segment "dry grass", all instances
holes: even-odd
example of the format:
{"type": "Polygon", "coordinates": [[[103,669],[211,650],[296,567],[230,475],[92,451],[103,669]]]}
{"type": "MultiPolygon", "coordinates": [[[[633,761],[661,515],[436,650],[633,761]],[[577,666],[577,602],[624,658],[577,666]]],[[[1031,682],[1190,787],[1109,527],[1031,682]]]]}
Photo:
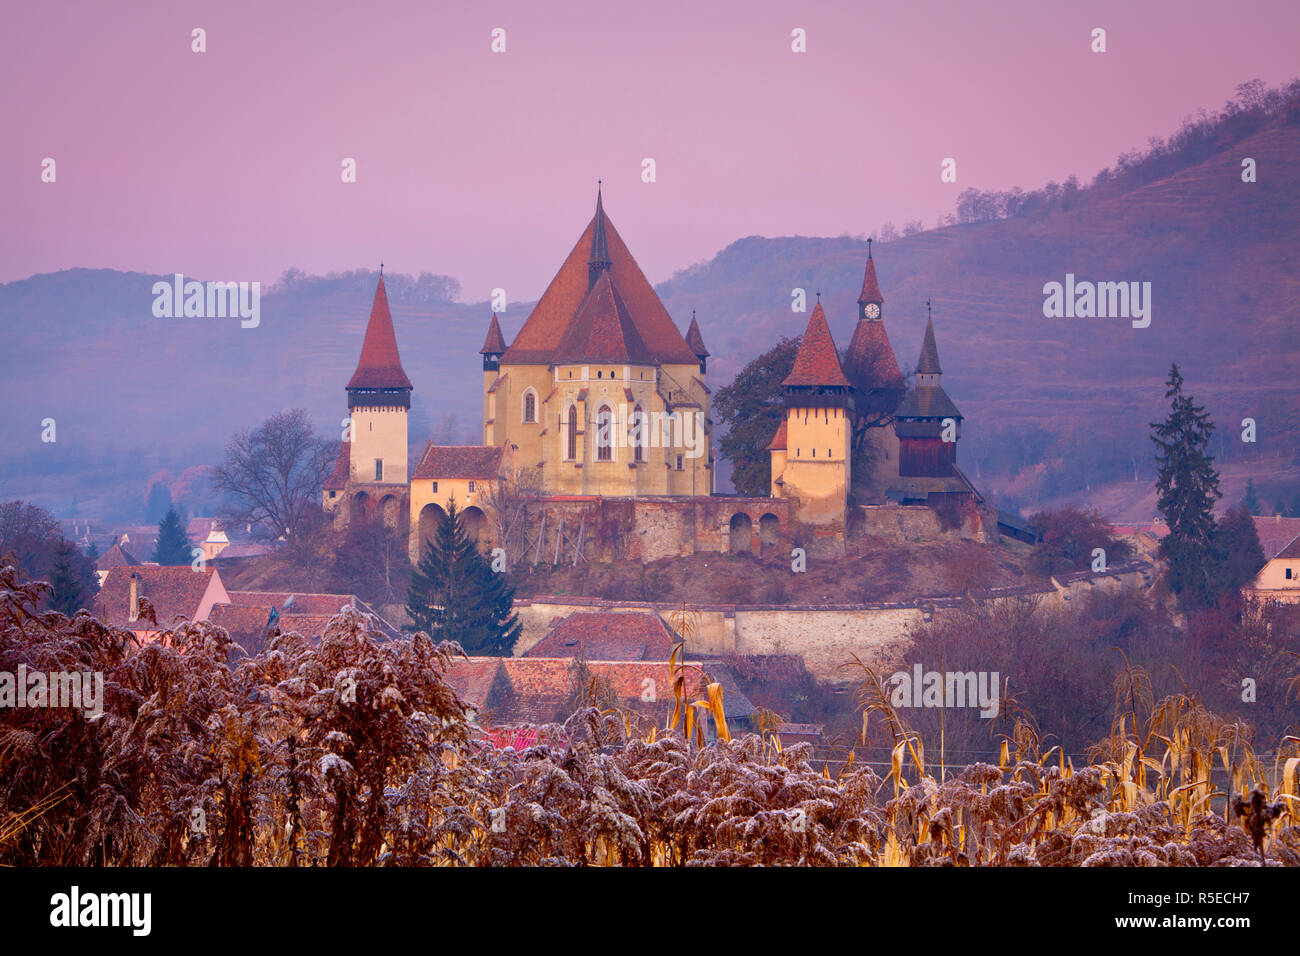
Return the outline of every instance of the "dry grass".
{"type": "MultiPolygon", "coordinates": [[[[728,741],[721,688],[700,684],[677,655],[674,711],[660,728],[613,710],[582,709],[520,749],[496,747],[477,730],[441,674],[457,650],[422,637],[387,643],[369,618],[349,609],[333,619],[317,645],[295,634],[279,636],[259,658],[240,657],[224,631],[206,624],[178,623],[168,642],[134,649],[130,636],[82,615],[72,619],[34,611],[41,589],[0,568],[0,668],[103,670],[106,682],[104,716],[94,721],[70,711],[22,708],[0,716],[0,865],[639,865],[1300,865],[1299,761],[1287,756],[1274,768],[1259,766],[1237,731],[1187,699],[1145,706],[1140,675],[1128,675],[1114,730],[1090,766],[1075,768],[1055,750],[1040,754],[1038,730],[1021,714],[1006,735],[1003,761],[953,770],[930,763],[920,737],[907,729],[868,670],[866,719],[884,719],[895,739],[891,772],[884,778],[851,760],[838,777],[812,764],[809,745],[784,746],[772,729],[728,741]],[[1229,789],[1216,788],[1212,769],[1222,765],[1229,789]],[[705,742],[709,721],[721,739],[705,742]]],[[[689,611],[673,624],[690,641],[689,611]]]]}

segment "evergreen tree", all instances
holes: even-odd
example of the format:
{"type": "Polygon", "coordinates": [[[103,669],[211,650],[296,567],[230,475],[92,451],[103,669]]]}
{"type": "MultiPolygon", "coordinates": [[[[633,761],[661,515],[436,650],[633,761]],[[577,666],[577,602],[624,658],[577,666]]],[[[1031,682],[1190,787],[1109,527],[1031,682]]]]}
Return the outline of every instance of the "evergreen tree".
{"type": "Polygon", "coordinates": [[[522,628],[513,610],[514,591],[502,573],[496,573],[465,530],[461,516],[453,499],[419,562],[408,589],[407,611],[412,622],[408,630],[425,632],[438,641],[457,641],[467,654],[478,656],[505,656],[511,653],[522,628]]]}
{"type": "Polygon", "coordinates": [[[88,546],[85,553],[86,556],[92,563],[97,561],[100,556],[99,550],[96,544],[92,541],[88,546]]]}
{"type": "Polygon", "coordinates": [[[151,523],[161,521],[165,516],[167,511],[172,505],[172,500],[168,487],[161,482],[157,482],[149,488],[146,503],[146,521],[151,523]]]}
{"type": "Polygon", "coordinates": [[[1248,480],[1244,498],[1242,504],[1249,515],[1258,515],[1262,514],[1263,507],[1260,501],[1253,479],[1248,480]]]}
{"type": "Polygon", "coordinates": [[[54,546],[54,554],[48,578],[54,592],[47,598],[50,608],[70,617],[78,610],[90,604],[92,581],[88,580],[90,576],[87,559],[72,542],[62,539],[54,546]]]}
{"type": "Polygon", "coordinates": [[[1215,557],[1217,566],[1214,577],[1220,597],[1234,593],[1254,579],[1267,561],[1252,516],[1243,508],[1228,510],[1219,522],[1215,534],[1215,557]]]}
{"type": "Polygon", "coordinates": [[[1217,588],[1210,579],[1214,569],[1213,539],[1215,530],[1214,504],[1221,495],[1218,475],[1212,466],[1213,458],[1206,453],[1214,425],[1204,408],[1195,404],[1192,397],[1183,394],[1183,379],[1176,363],[1171,368],[1165,396],[1172,404],[1166,421],[1151,423],[1153,443],[1157,446],[1157,506],[1169,527],[1169,533],[1160,544],[1161,554],[1170,566],[1170,586],[1173,591],[1192,603],[1209,603],[1217,588]]]}
{"type": "Polygon", "coordinates": [[[192,544],[188,538],[177,509],[173,506],[168,509],[159,525],[159,532],[155,548],[150,560],[162,566],[172,566],[189,565],[192,560],[192,544]]]}

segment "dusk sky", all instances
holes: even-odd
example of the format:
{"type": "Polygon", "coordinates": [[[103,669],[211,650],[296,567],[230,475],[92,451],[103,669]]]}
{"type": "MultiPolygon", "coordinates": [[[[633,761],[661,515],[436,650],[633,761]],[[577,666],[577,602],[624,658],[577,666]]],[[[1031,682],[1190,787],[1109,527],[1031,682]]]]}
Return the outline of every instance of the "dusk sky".
{"type": "Polygon", "coordinates": [[[1184,115],[1221,106],[1239,83],[1258,76],[1272,87],[1299,74],[1300,3],[1145,2],[869,3],[276,3],[224,0],[220,3],[52,3],[11,5],[0,38],[3,144],[0,150],[0,282],[76,266],[184,274],[206,279],[273,281],[288,266],[319,272],[386,265],[391,271],[446,273],[462,281],[464,301],[482,301],[499,285],[516,301],[538,296],[591,216],[597,177],[605,180],[606,208],[652,282],[745,236],[873,234],[884,221],[935,223],[964,188],[1034,188],[1076,172],[1085,182],[1120,153],[1174,132],[1184,115]],[[957,159],[958,183],[940,183],[940,161],[957,159]],[[1106,29],[1108,53],[1090,52],[1092,28],[1106,29]],[[344,157],[357,159],[357,183],[340,182],[344,157]],[[191,53],[192,28],[206,29],[207,53],[191,53]],[[57,183],[41,182],[43,158],[57,160],[57,183]],[[791,30],[807,31],[807,53],[791,52],[791,30]],[[657,183],[640,181],[644,157],[657,161],[657,183]],[[505,29],[507,53],[491,53],[491,31],[505,29]]]}

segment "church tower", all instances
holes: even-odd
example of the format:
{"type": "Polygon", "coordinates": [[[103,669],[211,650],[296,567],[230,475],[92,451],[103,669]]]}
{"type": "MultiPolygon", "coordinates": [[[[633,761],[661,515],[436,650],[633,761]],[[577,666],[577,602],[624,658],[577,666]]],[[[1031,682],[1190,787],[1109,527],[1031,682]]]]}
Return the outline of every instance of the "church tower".
{"type": "Polygon", "coordinates": [[[868,254],[861,293],[858,300],[858,321],[845,356],[844,373],[854,387],[854,450],[858,453],[861,467],[855,475],[855,498],[862,503],[880,504],[884,502],[887,489],[898,476],[899,443],[894,426],[894,412],[905,393],[904,381],[883,320],[883,300],[871,251],[871,240],[868,240],[868,254]]]}
{"type": "Polygon", "coordinates": [[[772,496],[797,499],[796,518],[806,523],[824,525],[843,524],[851,480],[851,445],[853,402],[853,387],[844,374],[822,306],[818,300],[804,334],[791,373],[783,382],[786,418],[769,448],[772,458],[772,496]]]}
{"type": "MultiPolygon", "coordinates": [[[[500,358],[506,352],[507,348],[496,313],[493,313],[484,343],[479,353],[483,356],[484,390],[483,419],[484,423],[483,440],[485,445],[496,445],[494,434],[496,430],[491,400],[493,386],[500,374],[500,358]]],[[[525,416],[526,420],[535,420],[535,416],[525,416]]]]}
{"type": "Polygon", "coordinates": [[[358,364],[346,387],[351,428],[350,442],[344,442],[339,461],[347,460],[346,496],[348,500],[347,519],[368,516],[382,510],[384,520],[394,523],[400,520],[400,510],[408,495],[408,416],[411,400],[412,385],[402,368],[382,273],[377,286],[358,364]]]}
{"type": "Polygon", "coordinates": [[[929,315],[916,371],[915,384],[898,408],[896,414],[896,428],[900,443],[900,476],[907,478],[946,478],[956,474],[956,448],[963,416],[941,386],[942,373],[932,319],[929,315]]]}

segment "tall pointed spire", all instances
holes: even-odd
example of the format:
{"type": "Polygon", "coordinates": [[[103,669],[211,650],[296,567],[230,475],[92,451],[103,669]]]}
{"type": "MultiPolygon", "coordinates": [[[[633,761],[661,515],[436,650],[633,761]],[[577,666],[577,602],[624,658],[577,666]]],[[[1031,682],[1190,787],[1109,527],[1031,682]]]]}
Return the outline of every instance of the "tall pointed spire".
{"type": "MultiPolygon", "coordinates": [[[[872,257],[869,244],[869,254],[866,262],[862,290],[858,300],[861,307],[871,302],[878,305],[883,304],[883,300],[878,281],[874,261],[872,257]]],[[[878,318],[878,311],[875,317],[878,318]]]]}
{"type": "Polygon", "coordinates": [[[381,274],[378,282],[357,368],[347,385],[346,389],[401,389],[410,390],[412,386],[402,367],[384,281],[381,274]]]}
{"type": "Polygon", "coordinates": [[[593,287],[601,273],[608,270],[612,264],[609,251],[606,230],[606,222],[601,192],[601,183],[598,179],[598,191],[591,250],[588,266],[589,271],[588,282],[588,291],[593,287]]]}
{"type": "Polygon", "coordinates": [[[485,355],[493,355],[500,356],[508,349],[495,311],[491,318],[484,344],[479,353],[485,355]]]}
{"type": "Polygon", "coordinates": [[[932,318],[929,314],[930,304],[927,299],[927,323],[916,373],[926,375],[940,375],[942,371],[940,364],[932,318]]]}

